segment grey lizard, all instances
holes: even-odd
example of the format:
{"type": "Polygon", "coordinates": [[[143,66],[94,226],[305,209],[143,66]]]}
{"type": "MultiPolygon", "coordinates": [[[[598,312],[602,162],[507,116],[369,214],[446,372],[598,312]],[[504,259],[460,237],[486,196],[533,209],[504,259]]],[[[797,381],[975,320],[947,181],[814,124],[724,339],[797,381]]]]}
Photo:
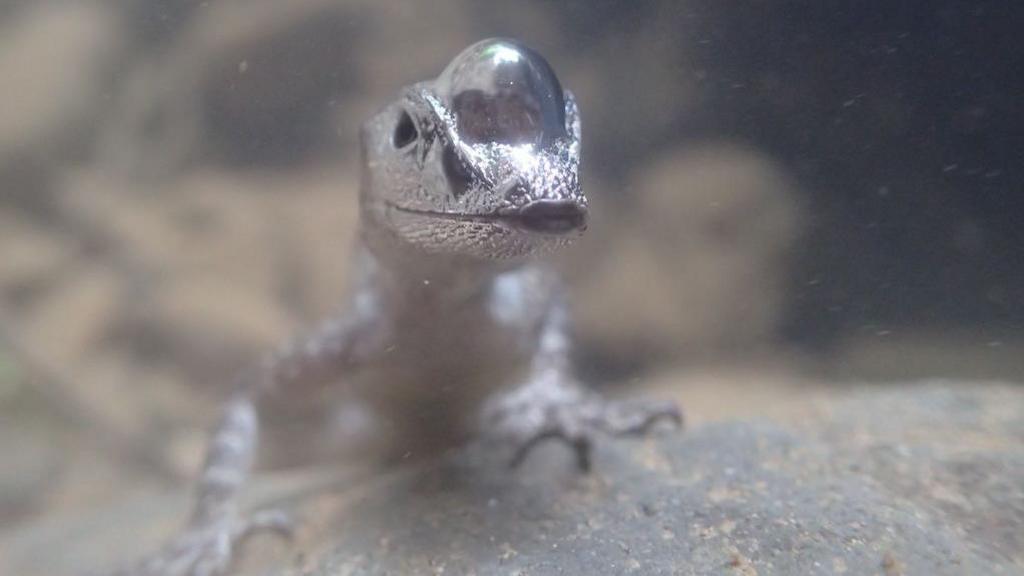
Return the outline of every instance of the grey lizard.
{"type": "Polygon", "coordinates": [[[431,457],[478,434],[509,445],[511,462],[518,463],[542,439],[560,439],[572,448],[580,469],[588,469],[594,434],[643,434],[656,420],[682,421],[675,404],[651,401],[609,401],[581,387],[572,372],[566,296],[557,276],[534,259],[568,243],[586,228],[589,205],[580,185],[581,127],[577,104],[541,55],[514,40],[494,39],[477,42],[459,54],[435,80],[413,84],[367,122],[361,132],[363,165],[356,291],[347,312],[273,354],[252,371],[242,375],[210,443],[191,520],[183,532],[163,549],[121,574],[172,576],[209,576],[227,572],[237,542],[257,529],[287,530],[286,516],[274,512],[242,513],[236,499],[251,472],[257,446],[258,417],[284,401],[302,399],[315,406],[322,406],[333,389],[365,402],[376,413],[378,450],[394,456],[431,457]]]}

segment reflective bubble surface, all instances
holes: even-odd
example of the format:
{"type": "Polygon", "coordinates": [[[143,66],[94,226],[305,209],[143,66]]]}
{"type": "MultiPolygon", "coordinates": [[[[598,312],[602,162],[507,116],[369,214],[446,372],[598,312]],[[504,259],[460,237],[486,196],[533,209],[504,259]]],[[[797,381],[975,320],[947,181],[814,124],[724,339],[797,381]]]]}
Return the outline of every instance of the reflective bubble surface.
{"type": "Polygon", "coordinates": [[[439,77],[436,86],[439,95],[453,111],[456,117],[460,134],[467,142],[476,143],[495,142],[509,144],[530,143],[544,145],[566,134],[563,90],[551,67],[541,55],[517,42],[502,39],[484,41],[471,46],[457,56],[439,77]]]}

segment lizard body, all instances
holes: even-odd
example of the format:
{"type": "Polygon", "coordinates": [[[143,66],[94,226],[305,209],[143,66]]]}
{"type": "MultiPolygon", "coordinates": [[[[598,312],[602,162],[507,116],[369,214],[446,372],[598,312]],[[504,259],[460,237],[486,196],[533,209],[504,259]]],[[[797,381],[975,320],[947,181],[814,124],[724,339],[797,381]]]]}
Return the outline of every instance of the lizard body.
{"type": "Polygon", "coordinates": [[[367,403],[376,414],[374,436],[384,444],[379,450],[392,456],[430,457],[479,433],[501,440],[513,447],[513,462],[519,462],[538,441],[555,437],[571,445],[582,468],[589,466],[589,452],[594,433],[641,434],[658,418],[681,421],[677,408],[667,403],[607,401],[577,385],[569,361],[570,340],[564,292],[556,276],[533,258],[566,244],[585,230],[588,204],[579,183],[580,117],[572,94],[564,90],[547,62],[534,51],[512,40],[484,40],[465,49],[436,80],[412,85],[364,125],[361,136],[364,163],[360,195],[361,221],[356,290],[349,309],[312,334],[288,344],[241,378],[211,441],[191,521],[177,539],[124,574],[158,576],[210,576],[227,571],[236,543],[255,529],[286,529],[285,517],[275,513],[241,514],[236,499],[253,466],[261,414],[280,400],[312,398],[315,406],[325,391],[338,389],[367,403]]]}

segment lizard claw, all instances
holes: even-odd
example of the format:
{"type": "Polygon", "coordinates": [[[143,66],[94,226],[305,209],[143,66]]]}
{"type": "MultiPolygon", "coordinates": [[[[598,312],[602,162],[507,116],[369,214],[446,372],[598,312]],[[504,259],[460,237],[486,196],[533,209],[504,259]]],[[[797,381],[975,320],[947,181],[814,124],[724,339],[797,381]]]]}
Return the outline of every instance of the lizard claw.
{"type": "Polygon", "coordinates": [[[237,525],[233,534],[233,540],[236,545],[242,543],[249,537],[257,533],[264,532],[274,533],[283,538],[292,539],[294,535],[295,525],[295,519],[291,514],[284,510],[276,508],[257,510],[249,516],[246,521],[237,525]]]}
{"type": "Polygon", "coordinates": [[[684,423],[684,419],[681,411],[675,403],[665,401],[649,400],[631,400],[629,401],[606,402],[602,403],[603,413],[598,416],[594,423],[607,433],[616,436],[641,436],[647,434],[653,427],[661,422],[667,422],[677,429],[681,429],[684,423]]]}
{"type": "Polygon", "coordinates": [[[577,467],[582,471],[589,471],[591,467],[591,455],[593,440],[591,435],[576,427],[564,426],[554,422],[548,427],[534,431],[530,434],[524,435],[516,439],[517,446],[509,463],[510,468],[518,468],[526,459],[535,447],[546,440],[557,440],[565,443],[572,449],[577,461],[577,467]]]}
{"type": "Polygon", "coordinates": [[[248,538],[256,533],[269,531],[290,539],[293,535],[294,521],[290,514],[280,509],[269,509],[255,512],[243,518],[232,516],[204,524],[191,526],[156,554],[144,559],[134,566],[114,573],[110,576],[219,576],[227,572],[238,548],[248,538]]]}
{"type": "Polygon", "coordinates": [[[562,442],[572,449],[579,469],[587,472],[591,467],[591,453],[596,437],[601,434],[617,437],[646,435],[659,423],[667,422],[677,428],[683,426],[683,416],[677,405],[671,402],[644,400],[611,401],[594,394],[570,393],[553,395],[531,394],[527,393],[508,396],[490,410],[488,420],[498,423],[495,429],[499,438],[511,442],[514,449],[509,465],[514,468],[522,464],[537,445],[549,440],[562,442]]]}

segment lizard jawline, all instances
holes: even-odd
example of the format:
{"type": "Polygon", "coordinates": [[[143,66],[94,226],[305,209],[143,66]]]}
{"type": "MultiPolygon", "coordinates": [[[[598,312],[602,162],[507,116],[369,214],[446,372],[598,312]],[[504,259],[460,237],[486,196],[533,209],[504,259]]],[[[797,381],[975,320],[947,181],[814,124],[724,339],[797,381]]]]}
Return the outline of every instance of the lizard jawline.
{"type": "Polygon", "coordinates": [[[491,224],[500,223],[530,233],[559,236],[575,232],[582,232],[586,227],[586,211],[574,204],[560,202],[556,204],[544,203],[548,207],[545,213],[539,214],[532,208],[541,206],[542,203],[536,203],[515,211],[474,214],[466,214],[417,209],[404,207],[393,204],[387,204],[396,211],[408,214],[453,221],[476,222],[491,224]],[[555,206],[553,212],[550,206],[555,206]]]}

